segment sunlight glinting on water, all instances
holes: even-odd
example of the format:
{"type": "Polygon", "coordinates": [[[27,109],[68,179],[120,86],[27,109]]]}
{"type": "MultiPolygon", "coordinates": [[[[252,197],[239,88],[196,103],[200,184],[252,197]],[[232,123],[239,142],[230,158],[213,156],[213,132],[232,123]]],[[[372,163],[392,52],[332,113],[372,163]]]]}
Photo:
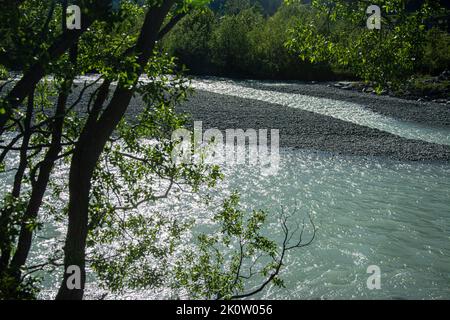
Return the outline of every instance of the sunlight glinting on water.
{"type": "MultiPolygon", "coordinates": [[[[248,210],[262,209],[268,212],[271,219],[268,234],[276,239],[280,238],[280,228],[275,219],[282,205],[291,213],[298,207],[298,214],[291,219],[292,224],[301,221],[306,214],[310,214],[318,228],[317,238],[311,246],[292,252],[282,275],[287,285],[286,289],[269,288],[261,297],[293,299],[396,298],[427,298],[431,299],[450,298],[450,168],[448,163],[403,162],[380,158],[341,156],[297,150],[283,149],[280,153],[280,169],[273,175],[262,175],[259,166],[224,164],[225,180],[213,189],[204,188],[199,195],[177,193],[167,199],[146,205],[139,210],[146,213],[161,212],[196,219],[198,226],[207,225],[213,210],[200,201],[208,193],[214,202],[219,203],[235,189],[242,195],[242,207],[248,210]],[[369,265],[378,265],[381,270],[381,290],[369,290],[366,285],[369,265]]],[[[326,99],[258,90],[225,82],[194,81],[194,86],[198,89],[285,105],[334,117],[396,134],[403,137],[450,144],[447,130],[421,128],[416,124],[402,122],[376,114],[358,105],[326,99]]],[[[64,236],[65,226],[55,224],[44,214],[46,225],[36,238],[30,263],[42,261],[64,236]]],[[[132,290],[117,297],[130,299],[172,298],[173,294],[167,287],[160,290],[132,290]]],[[[50,298],[55,294],[61,271],[44,278],[42,298],[50,298]]],[[[97,298],[102,291],[91,275],[88,287],[88,298],[97,298]]],[[[11,172],[0,174],[0,184],[9,190],[12,179],[11,172]]],[[[17,160],[17,156],[8,159],[8,168],[12,167],[17,160]]],[[[56,179],[67,179],[65,172],[56,172],[56,179]]],[[[188,243],[190,235],[185,235],[188,243]]]]}
{"type": "MultiPolygon", "coordinates": [[[[298,213],[292,217],[291,226],[303,219],[306,213],[310,213],[318,229],[317,238],[311,246],[291,252],[283,276],[287,285],[286,289],[272,288],[264,293],[264,298],[315,299],[374,298],[450,298],[450,288],[448,284],[450,274],[450,209],[448,202],[450,195],[450,167],[444,164],[422,163],[405,163],[376,158],[335,156],[294,150],[281,150],[281,169],[273,176],[262,175],[259,166],[241,165],[224,165],[225,181],[214,189],[203,189],[198,196],[186,194],[174,194],[168,199],[141,207],[142,212],[165,212],[182,217],[195,218],[199,226],[206,225],[213,210],[200,201],[206,193],[211,195],[214,203],[218,203],[233,190],[238,190],[242,197],[242,207],[248,210],[263,209],[269,213],[271,223],[268,233],[277,240],[280,236],[280,229],[276,219],[282,205],[291,213],[298,207],[298,213]],[[366,288],[367,268],[371,265],[379,265],[382,273],[382,289],[370,291],[366,288]]],[[[56,239],[62,239],[65,227],[47,225],[36,240],[31,263],[42,260],[54,247],[56,239]]],[[[171,298],[173,293],[165,287],[160,290],[131,290],[118,297],[133,299],[171,298]]],[[[60,272],[56,272],[44,282],[44,291],[42,297],[51,297],[59,283],[60,272]]],[[[101,290],[91,277],[88,298],[96,298],[101,290]]],[[[3,184],[6,177],[0,176],[3,184]]]]}
{"type": "MultiPolygon", "coordinates": [[[[264,297],[269,298],[336,299],[353,298],[450,298],[450,266],[449,262],[450,250],[450,167],[444,164],[405,163],[383,159],[369,159],[361,157],[348,157],[317,154],[292,150],[283,150],[281,168],[277,175],[268,178],[260,175],[258,168],[227,168],[228,188],[242,190],[243,203],[250,210],[255,207],[267,209],[274,217],[282,205],[292,212],[297,205],[300,219],[306,213],[311,213],[318,228],[318,236],[311,246],[293,253],[285,275],[287,290],[270,290],[264,297]],[[382,274],[382,290],[367,290],[366,282],[368,275],[366,271],[370,265],[380,266],[382,274]]],[[[273,232],[278,229],[275,223],[273,232]]]]}

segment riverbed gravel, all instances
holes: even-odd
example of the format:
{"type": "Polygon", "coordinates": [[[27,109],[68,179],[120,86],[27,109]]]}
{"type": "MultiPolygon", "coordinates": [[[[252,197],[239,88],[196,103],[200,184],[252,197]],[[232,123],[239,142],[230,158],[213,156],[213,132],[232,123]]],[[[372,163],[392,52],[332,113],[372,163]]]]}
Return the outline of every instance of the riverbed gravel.
{"type": "MultiPolygon", "coordinates": [[[[409,161],[424,161],[431,160],[450,161],[450,146],[430,143],[422,141],[406,139],[389,133],[307,111],[259,101],[203,91],[197,91],[188,101],[177,107],[178,112],[183,112],[191,114],[192,121],[202,121],[204,129],[208,128],[229,129],[280,129],[280,146],[285,147],[330,152],[334,154],[339,154],[363,156],[378,156],[409,161]]],[[[418,103],[394,98],[347,92],[320,84],[308,85],[304,84],[272,85],[251,82],[247,85],[260,89],[283,92],[289,92],[320,97],[343,100],[360,104],[384,115],[407,121],[419,122],[429,126],[444,127],[450,127],[450,107],[427,103],[418,103]]]]}
{"type": "MultiPolygon", "coordinates": [[[[251,99],[197,90],[194,94],[176,108],[177,112],[191,114],[191,120],[188,125],[192,127],[194,121],[202,121],[204,130],[216,127],[221,130],[232,129],[280,129],[280,147],[302,149],[318,152],[327,152],[338,155],[372,156],[383,157],[404,161],[450,161],[450,146],[403,138],[390,133],[308,111],[251,99]]],[[[326,83],[284,83],[265,81],[238,81],[239,86],[248,86],[256,89],[287,93],[292,93],[356,103],[374,112],[404,121],[416,122],[429,127],[443,128],[447,131],[450,127],[450,105],[427,102],[419,102],[340,89],[326,83]]],[[[138,96],[132,100],[126,117],[132,118],[142,109],[142,101],[138,96]]],[[[69,100],[74,101],[78,96],[81,86],[79,85],[74,91],[69,100]]],[[[80,105],[86,105],[87,94],[80,105]]],[[[94,91],[92,87],[88,92],[94,91]]]]}

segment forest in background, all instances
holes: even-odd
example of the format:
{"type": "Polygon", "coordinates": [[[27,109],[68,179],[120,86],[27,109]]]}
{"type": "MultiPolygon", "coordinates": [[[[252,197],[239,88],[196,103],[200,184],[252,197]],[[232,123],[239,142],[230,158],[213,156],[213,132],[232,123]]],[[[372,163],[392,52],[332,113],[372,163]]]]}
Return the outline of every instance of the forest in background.
{"type": "MultiPolygon", "coordinates": [[[[450,69],[449,7],[443,1],[427,12],[421,8],[427,1],[422,0],[394,1],[372,1],[383,9],[383,28],[380,32],[367,30],[365,24],[368,16],[365,11],[367,4],[363,1],[313,1],[297,0],[293,1],[273,0],[216,0],[201,9],[191,10],[163,40],[159,49],[177,59],[178,66],[185,66],[188,74],[260,79],[320,81],[361,79],[378,83],[380,89],[394,82],[400,83],[409,80],[414,87],[426,90],[450,90],[449,83],[431,83],[440,75],[450,69]]],[[[27,43],[4,38],[0,50],[0,77],[7,78],[7,70],[22,70],[27,58],[24,54],[27,43]]],[[[430,1],[435,4],[440,2],[430,1]]]]}
{"type": "Polygon", "coordinates": [[[242,78],[323,81],[342,79],[372,81],[378,84],[378,90],[408,80],[413,90],[419,90],[418,95],[450,90],[448,79],[434,83],[438,76],[450,69],[450,41],[448,17],[449,10],[443,3],[428,7],[424,1],[378,1],[383,13],[383,30],[366,30],[366,2],[352,3],[345,1],[313,1],[313,6],[302,1],[265,1],[233,0],[214,2],[207,8],[193,12],[183,19],[163,42],[163,48],[170,55],[176,57],[181,65],[185,65],[191,74],[236,77],[242,78]]]}
{"type": "Polygon", "coordinates": [[[327,63],[312,63],[300,60],[297,55],[289,51],[286,44],[290,37],[290,30],[307,15],[311,15],[311,7],[299,4],[286,5],[281,1],[260,1],[240,0],[222,1],[213,1],[209,8],[196,11],[184,18],[164,41],[163,48],[170,55],[177,57],[180,64],[185,65],[190,73],[197,75],[211,75],[249,78],[272,79],[325,80],[335,79],[336,76],[327,63]]]}
{"type": "MultiPolygon", "coordinates": [[[[283,0],[249,0],[248,2],[252,5],[259,7],[264,14],[269,15],[273,15],[283,3],[283,0]]],[[[213,11],[223,14],[227,12],[227,7],[231,1],[232,4],[234,1],[224,0],[215,0],[211,2],[210,7],[213,11]]],[[[246,6],[247,1],[243,2],[246,6]]],[[[235,6],[235,4],[232,5],[235,6]]]]}

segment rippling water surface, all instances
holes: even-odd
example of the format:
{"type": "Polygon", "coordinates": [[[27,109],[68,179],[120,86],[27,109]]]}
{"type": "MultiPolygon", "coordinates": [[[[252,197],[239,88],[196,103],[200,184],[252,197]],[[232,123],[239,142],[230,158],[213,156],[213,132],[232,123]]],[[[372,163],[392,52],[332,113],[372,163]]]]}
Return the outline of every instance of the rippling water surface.
{"type": "Polygon", "coordinates": [[[450,169],[449,165],[435,164],[403,163],[384,160],[349,157],[338,157],[294,151],[285,151],[282,158],[282,168],[278,174],[269,178],[262,177],[257,170],[229,170],[230,187],[244,190],[244,201],[248,207],[264,207],[276,212],[282,204],[292,208],[298,203],[301,212],[311,212],[318,229],[318,237],[312,245],[296,252],[290,262],[286,276],[287,290],[269,292],[267,297],[276,298],[450,298],[450,169]],[[369,265],[379,265],[382,273],[382,290],[368,291],[366,284],[367,277],[366,270],[369,265]]]}
{"type": "MultiPolygon", "coordinates": [[[[356,157],[346,157],[284,149],[281,153],[281,167],[276,175],[268,176],[260,175],[260,168],[247,165],[225,167],[226,180],[213,192],[218,199],[235,190],[242,192],[242,205],[248,209],[260,208],[268,211],[272,218],[276,216],[282,205],[292,212],[297,206],[300,215],[309,212],[318,228],[317,238],[311,246],[293,252],[287,264],[284,274],[287,286],[284,290],[272,289],[265,293],[264,298],[338,299],[343,298],[450,298],[450,168],[449,164],[403,163],[380,159],[368,159],[356,157]],[[369,291],[366,286],[367,268],[371,265],[379,265],[382,273],[382,290],[369,291]]],[[[187,214],[197,218],[200,224],[205,216],[205,208],[194,198],[173,198],[158,204],[155,209],[169,211],[175,214],[187,214]]],[[[46,254],[54,241],[39,239],[33,255],[34,259],[46,254]]],[[[125,298],[141,298],[162,297],[168,293],[163,291],[157,293],[130,292],[125,298]]],[[[53,287],[57,285],[57,278],[51,276],[44,283],[48,290],[43,293],[51,297],[53,287]]],[[[48,226],[40,236],[51,237],[59,235],[58,229],[48,226]]],[[[274,235],[279,231],[275,222],[273,228],[274,235]]],[[[91,284],[90,291],[96,291],[95,284],[91,284]]]]}
{"type": "MultiPolygon", "coordinates": [[[[225,181],[213,190],[202,190],[221,200],[234,189],[242,194],[242,205],[248,209],[264,209],[271,215],[272,223],[283,205],[289,211],[299,208],[299,219],[309,212],[318,229],[316,239],[311,246],[292,252],[283,274],[287,287],[283,290],[272,288],[264,293],[263,298],[304,299],[347,299],[351,298],[432,299],[450,298],[450,164],[438,162],[401,162],[380,158],[350,157],[286,149],[281,151],[280,169],[275,175],[262,175],[260,168],[247,165],[229,165],[224,167],[225,181]],[[381,268],[381,290],[368,290],[366,284],[368,276],[366,269],[373,264],[381,268]]],[[[263,91],[244,87],[235,88],[232,84],[198,82],[194,85],[200,89],[284,104],[336,117],[340,119],[376,128],[406,137],[450,145],[449,130],[424,127],[409,123],[405,123],[373,113],[357,105],[330,100],[263,91]]],[[[200,204],[199,198],[186,195],[179,198],[172,197],[155,205],[153,209],[196,218],[200,224],[208,218],[207,208],[200,204]]],[[[37,260],[48,253],[53,242],[52,238],[60,236],[64,230],[48,224],[40,236],[51,239],[38,238],[32,258],[37,260]]],[[[159,292],[130,292],[119,298],[169,298],[169,291],[159,292]]],[[[43,298],[51,297],[58,282],[59,273],[54,277],[45,277],[43,298]]],[[[12,181],[10,176],[3,174],[0,178],[0,183],[5,186],[12,181]]],[[[89,285],[89,296],[95,297],[97,287],[94,282],[89,285]]],[[[274,222],[270,229],[275,238],[280,232],[274,222]]]]}

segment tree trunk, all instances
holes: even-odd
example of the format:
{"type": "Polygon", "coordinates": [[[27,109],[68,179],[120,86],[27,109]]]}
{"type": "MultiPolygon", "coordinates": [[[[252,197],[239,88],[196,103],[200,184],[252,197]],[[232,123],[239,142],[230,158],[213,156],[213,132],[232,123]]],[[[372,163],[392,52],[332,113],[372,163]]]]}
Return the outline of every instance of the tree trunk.
{"type": "MultiPolygon", "coordinates": [[[[69,224],[64,251],[65,255],[64,270],[68,270],[69,266],[79,266],[81,273],[81,289],[68,289],[67,283],[70,275],[65,272],[56,300],[78,300],[83,298],[86,278],[85,261],[86,240],[88,232],[89,208],[89,195],[91,187],[91,180],[97,163],[107,141],[124,115],[130,102],[135,86],[131,89],[120,82],[112,99],[98,121],[92,123],[92,126],[86,126],[75,149],[71,165],[69,187],[70,196],[69,203],[69,224]]],[[[139,77],[147,63],[153,51],[160,30],[165,18],[173,4],[175,0],[165,0],[160,7],[152,8],[147,14],[134,53],[138,55],[137,61],[141,69],[134,81],[136,86],[139,77]]]]}
{"type": "MultiPolygon", "coordinates": [[[[34,102],[34,93],[35,89],[34,87],[28,98],[27,108],[23,126],[24,133],[21,144],[19,165],[14,178],[13,189],[11,195],[13,199],[19,199],[21,192],[23,179],[28,163],[28,149],[30,140],[32,134],[30,130],[33,116],[34,102]]],[[[2,273],[7,269],[11,255],[11,251],[13,243],[11,243],[10,239],[2,239],[1,244],[0,269],[0,273],[2,273]]],[[[0,221],[7,231],[11,226],[11,216],[13,208],[5,208],[1,213],[0,221]]]]}
{"type": "Polygon", "coordinates": [[[17,249],[11,263],[11,269],[20,274],[20,268],[25,264],[32,242],[33,231],[28,228],[28,223],[36,219],[47,187],[51,172],[62,148],[61,143],[62,133],[67,100],[68,96],[68,88],[72,86],[73,79],[69,79],[65,85],[67,90],[62,91],[58,97],[56,111],[54,116],[55,118],[53,124],[51,144],[43,160],[39,165],[39,170],[38,179],[33,183],[31,195],[23,219],[18,242],[17,249]]]}

